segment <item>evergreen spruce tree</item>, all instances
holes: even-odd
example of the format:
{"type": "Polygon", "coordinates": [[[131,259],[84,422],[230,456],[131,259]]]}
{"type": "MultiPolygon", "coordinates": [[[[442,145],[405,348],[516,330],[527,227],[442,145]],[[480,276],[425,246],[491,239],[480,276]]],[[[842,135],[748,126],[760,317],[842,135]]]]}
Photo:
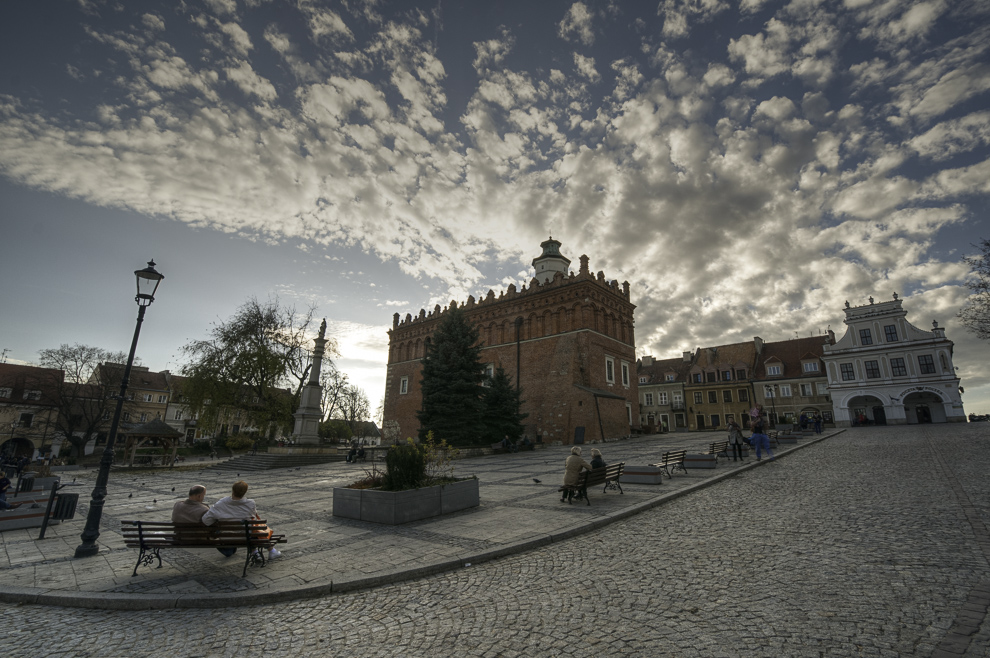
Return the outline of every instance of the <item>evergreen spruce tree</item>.
{"type": "Polygon", "coordinates": [[[422,441],[431,430],[437,440],[444,440],[453,445],[482,444],[487,436],[483,426],[482,384],[484,372],[480,357],[479,332],[466,319],[461,309],[452,306],[442,317],[427,346],[423,361],[422,378],[422,409],[417,414],[420,423],[419,436],[422,441]]]}
{"type": "Polygon", "coordinates": [[[502,440],[506,435],[513,442],[519,441],[523,433],[523,420],[529,415],[520,413],[521,404],[520,393],[513,385],[510,378],[500,365],[495,371],[483,395],[484,411],[483,424],[488,437],[487,442],[494,443],[502,440]]]}

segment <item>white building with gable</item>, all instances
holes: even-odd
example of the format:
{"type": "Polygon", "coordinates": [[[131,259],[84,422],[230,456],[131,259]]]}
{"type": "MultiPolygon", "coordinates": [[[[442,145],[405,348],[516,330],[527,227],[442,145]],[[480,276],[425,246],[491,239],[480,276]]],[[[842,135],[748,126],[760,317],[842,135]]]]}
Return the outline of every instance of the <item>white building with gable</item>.
{"type": "Polygon", "coordinates": [[[943,328],[934,321],[932,331],[922,331],[908,322],[896,292],[892,301],[875,303],[871,296],[868,305],[852,307],[846,302],[846,334],[832,345],[825,344],[823,357],[837,426],[846,427],[864,423],[882,425],[955,422],[966,422],[959,389],[960,381],[956,375],[952,360],[953,342],[947,339],[943,328]]]}

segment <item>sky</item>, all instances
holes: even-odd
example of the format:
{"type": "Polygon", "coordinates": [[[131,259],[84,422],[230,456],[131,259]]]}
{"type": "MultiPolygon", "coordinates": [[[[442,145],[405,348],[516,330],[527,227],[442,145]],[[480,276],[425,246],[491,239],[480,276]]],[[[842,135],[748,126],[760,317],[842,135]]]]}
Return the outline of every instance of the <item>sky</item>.
{"type": "Polygon", "coordinates": [[[0,2],[0,225],[3,235],[1,348],[8,363],[34,363],[41,349],[75,342],[126,351],[136,316],[133,272],[153,258],[165,278],[143,324],[137,356],[150,368],[180,370],[185,346],[253,296],[316,311],[341,349],[335,364],[377,404],[383,394],[391,318],[530,282],[540,242],[552,234],[571,260],[587,253],[592,271],[631,284],[638,354],[666,358],[702,346],[843,332],[843,307],[901,296],[910,322],[926,330],[937,319],[953,342],[966,412],[990,413],[990,347],[960,325],[955,315],[967,299],[965,257],[990,230],[990,4],[982,0],[740,0],[427,2],[374,0],[223,0],[151,1],[0,2]]]}

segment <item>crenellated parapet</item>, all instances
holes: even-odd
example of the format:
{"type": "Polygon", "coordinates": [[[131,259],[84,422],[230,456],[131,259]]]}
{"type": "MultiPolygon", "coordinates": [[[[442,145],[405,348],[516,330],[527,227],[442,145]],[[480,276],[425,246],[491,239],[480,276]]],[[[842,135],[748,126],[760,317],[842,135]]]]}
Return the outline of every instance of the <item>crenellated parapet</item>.
{"type": "Polygon", "coordinates": [[[484,298],[476,299],[470,295],[465,302],[459,305],[456,300],[452,300],[448,306],[442,308],[438,303],[433,310],[428,312],[422,308],[416,316],[409,313],[403,318],[398,312],[393,315],[393,329],[420,322],[426,322],[437,319],[449,309],[459,307],[463,310],[475,309],[483,306],[512,300],[516,301],[527,296],[533,297],[582,282],[590,282],[596,284],[605,292],[615,296],[619,300],[630,301],[630,285],[628,281],[620,283],[616,280],[607,280],[602,270],[595,275],[591,274],[588,268],[588,256],[580,256],[581,268],[578,273],[571,272],[566,276],[560,272],[555,272],[552,279],[541,282],[536,276],[530,280],[528,288],[524,283],[519,290],[513,283],[497,295],[490,288],[484,298]]]}

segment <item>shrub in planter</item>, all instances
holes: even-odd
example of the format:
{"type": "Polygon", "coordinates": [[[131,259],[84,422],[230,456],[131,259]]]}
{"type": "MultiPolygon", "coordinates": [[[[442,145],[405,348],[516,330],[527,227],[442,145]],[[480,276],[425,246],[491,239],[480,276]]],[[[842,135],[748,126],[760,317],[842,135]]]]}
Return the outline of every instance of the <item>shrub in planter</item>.
{"type": "Polygon", "coordinates": [[[386,455],[386,471],[383,479],[382,488],[388,491],[397,491],[422,487],[426,485],[426,455],[424,450],[410,440],[408,443],[392,446],[386,455]]]}

